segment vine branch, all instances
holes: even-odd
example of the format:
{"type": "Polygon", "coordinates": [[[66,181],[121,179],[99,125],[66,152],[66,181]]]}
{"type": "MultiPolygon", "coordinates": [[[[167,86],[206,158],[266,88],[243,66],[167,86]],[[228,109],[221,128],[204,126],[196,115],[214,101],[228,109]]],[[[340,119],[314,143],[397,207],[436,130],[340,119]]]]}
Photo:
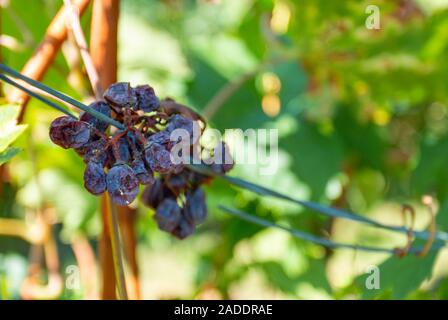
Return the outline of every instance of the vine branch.
{"type": "MultiPolygon", "coordinates": [[[[41,80],[44,75],[54,60],[62,44],[67,38],[66,16],[65,9],[61,8],[56,15],[46,30],[45,36],[33,55],[26,63],[21,72],[24,75],[36,80],[41,80]]],[[[29,100],[29,95],[20,90],[13,90],[8,97],[9,101],[19,102],[21,106],[20,114],[19,115],[18,120],[20,123],[23,119],[27,104],[29,100]]],[[[74,5],[77,9],[80,15],[82,15],[89,4],[90,0],[75,0],[74,5]]]]}
{"type": "Polygon", "coordinates": [[[102,89],[100,83],[98,74],[93,62],[92,58],[89,52],[85,36],[81,26],[79,13],[76,7],[73,5],[72,0],[64,0],[64,4],[66,8],[68,17],[69,24],[82,58],[93,91],[97,100],[101,99],[102,89]]]}

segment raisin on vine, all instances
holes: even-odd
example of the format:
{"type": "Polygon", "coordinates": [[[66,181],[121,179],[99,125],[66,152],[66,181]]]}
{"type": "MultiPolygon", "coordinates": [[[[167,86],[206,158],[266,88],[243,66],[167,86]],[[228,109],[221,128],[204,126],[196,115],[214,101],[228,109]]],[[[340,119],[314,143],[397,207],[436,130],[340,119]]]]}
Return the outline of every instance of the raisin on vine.
{"type": "Polygon", "coordinates": [[[145,150],[145,159],[147,163],[153,172],[156,172],[164,174],[168,173],[174,170],[175,164],[171,161],[171,157],[170,153],[164,146],[157,143],[151,143],[145,150]]]}
{"type": "Polygon", "coordinates": [[[139,85],[141,86],[137,86],[134,90],[136,97],[137,100],[136,107],[137,110],[141,110],[147,113],[154,111],[155,111],[159,108],[159,104],[160,104],[159,100],[155,94],[154,90],[151,86],[147,85],[139,85]]]}
{"type": "Polygon", "coordinates": [[[102,165],[93,161],[87,162],[86,168],[84,174],[84,185],[87,190],[94,195],[98,195],[102,193],[106,190],[106,175],[102,165]]]}
{"type": "Polygon", "coordinates": [[[191,137],[193,137],[193,130],[194,124],[192,120],[185,117],[179,114],[175,114],[170,118],[170,122],[167,126],[166,131],[170,133],[177,129],[182,129],[186,131],[189,135],[191,137]]]}
{"type": "Polygon", "coordinates": [[[114,107],[123,108],[131,108],[135,106],[137,99],[134,91],[128,82],[119,82],[115,83],[108,87],[104,94],[104,99],[108,102],[114,107]]]}
{"type": "Polygon", "coordinates": [[[184,213],[186,218],[191,221],[195,224],[199,224],[205,220],[207,216],[207,208],[205,200],[205,193],[202,188],[197,188],[186,193],[186,202],[184,206],[184,213]]]}
{"type": "Polygon", "coordinates": [[[184,239],[190,235],[195,231],[195,227],[193,223],[184,217],[182,217],[177,227],[173,230],[170,233],[180,240],[184,239]]]}
{"type": "Polygon", "coordinates": [[[106,179],[107,189],[112,201],[116,204],[122,206],[126,206],[130,204],[136,197],[138,192],[138,187],[139,183],[137,178],[130,167],[126,164],[122,163],[121,164],[117,164],[112,167],[107,174],[106,179]]]}
{"type": "MultiPolygon", "coordinates": [[[[113,131],[111,136],[107,131],[109,124],[87,113],[82,113],[79,120],[64,116],[56,119],[51,123],[50,138],[54,143],[64,148],[73,148],[83,158],[86,165],[84,173],[84,186],[91,193],[95,195],[108,191],[113,202],[118,205],[127,206],[136,198],[140,184],[146,185],[142,197],[142,203],[156,210],[154,217],[160,229],[169,232],[179,239],[183,239],[194,232],[196,226],[207,218],[207,210],[204,191],[200,186],[211,181],[212,177],[194,171],[189,167],[174,161],[191,155],[195,158],[202,153],[203,147],[198,143],[202,130],[198,122],[191,119],[200,119],[194,112],[186,107],[178,105],[171,99],[166,100],[169,104],[164,106],[164,110],[160,110],[160,102],[151,86],[144,85],[133,88],[126,82],[120,82],[111,85],[104,94],[104,99],[90,104],[91,108],[123,124],[121,131],[113,131]],[[179,129],[183,129],[190,138],[186,140],[183,132],[175,131],[179,129]],[[173,147],[179,143],[184,144],[178,149],[173,147]],[[188,149],[189,155],[183,154],[188,149]],[[177,203],[183,202],[182,208],[177,203]]],[[[213,155],[217,161],[209,164],[200,161],[217,174],[226,174],[233,166],[233,160],[230,156],[226,143],[221,142],[214,150],[213,155]]]]}
{"type": "Polygon", "coordinates": [[[155,209],[160,204],[164,197],[163,183],[160,179],[156,179],[152,185],[148,185],[144,190],[141,198],[143,203],[147,206],[152,208],[155,209]]]}
{"type": "Polygon", "coordinates": [[[90,141],[81,147],[74,150],[81,156],[82,156],[85,163],[92,161],[99,163],[105,168],[108,164],[110,160],[106,151],[107,145],[107,140],[103,138],[101,138],[91,141],[90,141]]]}
{"type": "Polygon", "coordinates": [[[150,170],[147,169],[143,160],[139,158],[132,160],[132,162],[131,167],[140,183],[144,185],[150,184],[154,183],[154,179],[153,174],[150,170]]]}
{"type": "Polygon", "coordinates": [[[91,134],[89,124],[85,122],[81,121],[74,120],[67,116],[63,116],[58,118],[57,118],[51,123],[50,130],[50,139],[56,144],[66,149],[71,148],[79,148],[86,144],[89,140],[91,134]]]}
{"type": "Polygon", "coordinates": [[[156,221],[159,228],[164,231],[170,232],[177,228],[182,217],[180,208],[174,199],[168,198],[162,201],[158,206],[155,213],[154,218],[156,221]]]}
{"type": "MultiPolygon", "coordinates": [[[[109,125],[108,123],[101,120],[100,120],[94,116],[87,112],[83,112],[80,117],[80,120],[88,123],[92,125],[93,127],[102,132],[105,132],[109,125]]],[[[100,100],[101,101],[96,101],[90,104],[89,107],[105,115],[105,116],[110,117],[111,115],[111,110],[108,104],[104,101],[100,100]]]]}

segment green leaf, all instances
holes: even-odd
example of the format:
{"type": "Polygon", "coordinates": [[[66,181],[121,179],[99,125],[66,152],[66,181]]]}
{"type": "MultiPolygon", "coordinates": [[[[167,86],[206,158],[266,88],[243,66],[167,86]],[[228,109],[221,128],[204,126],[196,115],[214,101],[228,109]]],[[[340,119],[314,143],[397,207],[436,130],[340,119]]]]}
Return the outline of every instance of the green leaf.
{"type": "MultiPolygon", "coordinates": [[[[223,130],[233,128],[237,128],[244,129],[262,127],[270,118],[262,111],[261,104],[261,98],[256,89],[254,80],[250,80],[245,83],[232,95],[228,99],[219,109],[213,117],[211,122],[216,129],[223,130]]],[[[217,93],[227,84],[229,80],[205,60],[197,56],[191,57],[190,62],[195,74],[200,75],[193,78],[189,85],[189,95],[194,106],[200,109],[204,108],[217,93]]]]}
{"type": "Polygon", "coordinates": [[[448,174],[446,168],[446,163],[448,160],[448,138],[445,137],[435,142],[424,140],[421,145],[420,158],[417,166],[412,175],[412,184],[414,192],[420,195],[427,193],[436,193],[440,199],[446,199],[448,195],[448,188],[446,184],[446,179],[448,178],[448,174]]]}
{"type": "MultiPolygon", "coordinates": [[[[372,273],[366,273],[355,279],[355,283],[362,289],[362,297],[366,299],[387,297],[389,294],[392,299],[401,299],[405,298],[415,290],[418,289],[423,281],[431,277],[434,264],[438,251],[431,251],[425,256],[420,258],[410,254],[402,258],[391,256],[378,266],[380,281],[380,289],[367,289],[365,284],[367,279],[372,273]]],[[[446,218],[445,214],[448,207],[447,200],[441,207],[436,217],[436,222],[439,227],[446,227],[446,218]]],[[[413,244],[422,243],[420,239],[413,244]]]]}
{"type": "Polygon", "coordinates": [[[431,252],[423,258],[418,258],[412,255],[400,258],[394,256],[389,258],[380,265],[378,267],[380,279],[380,289],[366,289],[366,278],[373,274],[367,273],[360,276],[355,280],[357,284],[362,290],[362,299],[370,299],[388,294],[390,292],[392,299],[403,299],[414,290],[418,289],[423,281],[431,276],[434,262],[438,252],[431,252]]]}
{"type": "Polygon", "coordinates": [[[0,165],[1,165],[8,161],[22,150],[20,148],[10,147],[0,153],[0,165]]]}
{"type": "Polygon", "coordinates": [[[20,110],[18,105],[5,105],[0,108],[0,152],[3,152],[11,143],[15,141],[20,134],[26,129],[26,125],[17,125],[17,119],[20,110]]]}
{"type": "Polygon", "coordinates": [[[286,149],[290,153],[294,160],[294,166],[291,170],[297,174],[298,178],[305,183],[311,188],[314,199],[319,199],[324,194],[327,183],[331,178],[341,170],[343,158],[343,150],[340,142],[337,136],[326,136],[320,133],[315,125],[307,121],[301,121],[298,131],[282,139],[280,145],[286,149]]]}

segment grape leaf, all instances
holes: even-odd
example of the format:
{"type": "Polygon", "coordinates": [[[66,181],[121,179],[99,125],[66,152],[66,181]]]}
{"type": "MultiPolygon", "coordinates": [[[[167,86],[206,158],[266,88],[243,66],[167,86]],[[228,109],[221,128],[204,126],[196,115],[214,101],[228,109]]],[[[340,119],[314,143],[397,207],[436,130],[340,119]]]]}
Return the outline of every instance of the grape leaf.
{"type": "Polygon", "coordinates": [[[21,149],[20,148],[10,147],[4,150],[5,151],[0,152],[0,165],[1,165],[8,161],[21,151],[21,149]]]}
{"type": "Polygon", "coordinates": [[[17,148],[8,148],[9,145],[14,142],[17,138],[25,129],[27,125],[17,125],[17,119],[19,112],[19,106],[17,105],[8,104],[0,107],[0,165],[8,161],[21,150],[17,148]]]}

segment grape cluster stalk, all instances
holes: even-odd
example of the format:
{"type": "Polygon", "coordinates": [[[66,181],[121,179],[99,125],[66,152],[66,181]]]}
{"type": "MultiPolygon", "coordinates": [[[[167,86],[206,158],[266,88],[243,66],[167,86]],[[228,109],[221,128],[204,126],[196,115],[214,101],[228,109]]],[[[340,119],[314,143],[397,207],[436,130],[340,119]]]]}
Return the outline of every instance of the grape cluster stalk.
{"type": "MultiPolygon", "coordinates": [[[[188,134],[187,147],[191,155],[207,154],[218,162],[198,160],[215,173],[224,174],[233,168],[233,163],[226,144],[221,140],[212,150],[201,147],[200,138],[206,123],[198,124],[191,109],[173,108],[165,108],[150,85],[143,85],[132,87],[128,82],[118,82],[110,86],[105,92],[102,100],[93,102],[89,107],[123,124],[124,130],[113,130],[108,123],[97,118],[86,112],[81,114],[79,120],[64,116],[54,119],[51,124],[49,134],[53,143],[65,149],[73,148],[81,156],[86,164],[84,175],[84,186],[92,195],[99,195],[107,191],[114,204],[121,206],[127,206],[135,200],[139,192],[139,186],[143,185],[142,203],[156,211],[154,217],[159,229],[170,233],[179,239],[183,239],[194,232],[196,225],[204,221],[207,216],[206,197],[202,185],[210,182],[212,178],[189,169],[185,162],[174,161],[171,152],[177,143],[186,143],[171,135],[175,130],[182,129],[188,134]],[[199,137],[194,138],[194,127],[199,128],[199,137]]],[[[165,102],[174,103],[173,99],[166,99],[165,102]]]]}

